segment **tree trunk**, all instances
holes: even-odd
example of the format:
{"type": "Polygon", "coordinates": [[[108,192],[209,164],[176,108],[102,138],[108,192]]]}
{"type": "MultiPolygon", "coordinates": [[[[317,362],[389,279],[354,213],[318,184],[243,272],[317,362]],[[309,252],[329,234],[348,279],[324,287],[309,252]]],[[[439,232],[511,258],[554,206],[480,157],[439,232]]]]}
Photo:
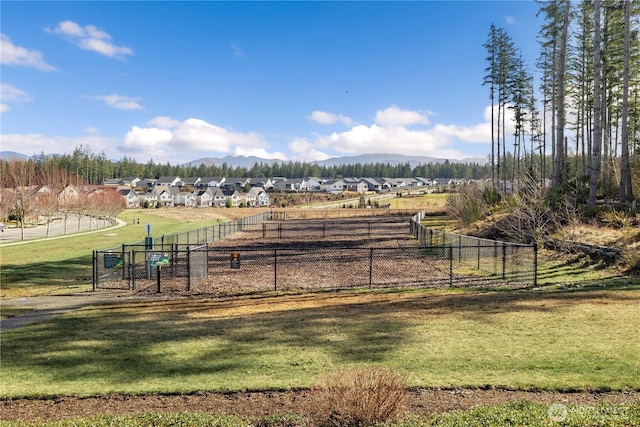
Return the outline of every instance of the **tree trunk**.
{"type": "Polygon", "coordinates": [[[592,210],[595,206],[601,167],[602,143],[602,122],[601,118],[602,114],[601,103],[601,58],[600,54],[601,44],[601,30],[600,26],[601,4],[600,0],[595,0],[594,7],[594,27],[595,31],[594,38],[594,83],[593,134],[592,154],[590,184],[589,195],[587,203],[588,210],[592,210]]]}
{"type": "Polygon", "coordinates": [[[564,182],[565,178],[564,174],[565,163],[564,159],[565,147],[564,129],[565,123],[564,92],[564,86],[566,62],[566,56],[569,26],[570,0],[565,0],[563,15],[563,20],[560,44],[560,50],[556,69],[557,73],[557,85],[558,89],[557,106],[557,128],[555,158],[554,157],[553,184],[554,187],[560,187],[564,182]]]}
{"type": "Polygon", "coordinates": [[[624,204],[629,200],[633,200],[631,174],[629,160],[629,139],[628,124],[629,90],[629,68],[630,46],[630,12],[631,4],[630,0],[625,0],[624,17],[624,42],[623,65],[623,95],[621,117],[622,134],[621,139],[620,188],[620,203],[624,204]]]}

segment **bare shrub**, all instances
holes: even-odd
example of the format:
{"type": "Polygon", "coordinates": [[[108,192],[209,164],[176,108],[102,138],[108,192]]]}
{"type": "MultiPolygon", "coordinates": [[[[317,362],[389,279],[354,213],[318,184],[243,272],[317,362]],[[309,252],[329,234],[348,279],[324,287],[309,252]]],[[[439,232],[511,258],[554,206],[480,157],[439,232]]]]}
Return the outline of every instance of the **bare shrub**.
{"type": "Polygon", "coordinates": [[[599,213],[599,218],[601,222],[610,226],[610,227],[618,229],[630,227],[632,222],[632,216],[627,212],[623,210],[619,210],[614,208],[615,209],[608,209],[603,211],[599,213]]]}
{"type": "Polygon", "coordinates": [[[452,193],[448,196],[446,205],[448,214],[457,220],[461,225],[465,226],[479,220],[485,215],[488,210],[488,206],[483,196],[483,192],[481,188],[473,183],[460,188],[459,193],[452,193]]]}
{"type": "Polygon", "coordinates": [[[406,375],[389,369],[381,368],[363,368],[347,371],[340,371],[326,378],[318,394],[318,403],[325,418],[320,420],[320,424],[341,427],[358,427],[373,426],[377,424],[394,421],[404,414],[408,404],[408,393],[406,389],[406,375]]]}
{"type": "Polygon", "coordinates": [[[552,234],[558,230],[564,225],[575,225],[579,223],[579,213],[575,202],[566,197],[558,201],[555,208],[551,206],[543,193],[543,189],[539,182],[530,177],[524,177],[520,182],[518,192],[510,197],[507,204],[504,200],[501,206],[505,207],[508,214],[500,223],[498,227],[504,234],[514,241],[525,243],[542,243],[552,234]]]}

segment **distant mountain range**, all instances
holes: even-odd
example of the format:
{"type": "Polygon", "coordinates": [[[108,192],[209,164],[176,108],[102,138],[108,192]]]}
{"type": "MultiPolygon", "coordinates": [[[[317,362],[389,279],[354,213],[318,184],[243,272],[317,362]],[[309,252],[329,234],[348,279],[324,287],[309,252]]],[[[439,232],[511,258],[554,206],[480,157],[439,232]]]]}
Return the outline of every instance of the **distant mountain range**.
{"type": "Polygon", "coordinates": [[[0,154],[0,159],[2,160],[9,161],[14,159],[25,160],[29,158],[30,157],[16,152],[10,151],[1,151],[0,154]]]}
{"type": "MultiPolygon", "coordinates": [[[[446,161],[446,159],[423,156],[411,156],[396,154],[364,154],[362,155],[330,158],[322,161],[307,162],[329,167],[346,165],[365,164],[388,164],[392,166],[409,163],[412,169],[419,165],[433,163],[441,163],[446,161]]],[[[232,168],[241,167],[252,168],[256,163],[263,164],[288,163],[286,161],[275,159],[266,159],[254,156],[226,156],[221,158],[209,157],[201,158],[189,162],[181,166],[190,166],[197,167],[203,164],[206,166],[221,166],[225,163],[232,168]]],[[[0,159],[8,161],[14,159],[27,159],[30,157],[20,153],[9,151],[0,151],[0,159]]],[[[484,158],[468,158],[461,160],[448,160],[452,163],[470,163],[485,164],[488,160],[484,158]]]]}
{"type": "MultiPolygon", "coordinates": [[[[328,167],[359,164],[374,164],[379,163],[394,166],[409,163],[410,167],[414,168],[419,165],[431,163],[441,163],[446,161],[446,159],[423,156],[409,156],[397,154],[364,154],[362,155],[330,158],[322,161],[314,161],[308,162],[328,167]]],[[[197,159],[187,163],[183,166],[192,166],[197,167],[203,164],[206,166],[221,166],[225,163],[230,167],[243,167],[250,168],[255,164],[265,164],[286,163],[289,162],[277,159],[268,159],[252,156],[226,156],[222,158],[209,157],[197,159]]],[[[452,163],[473,163],[484,164],[488,161],[484,158],[468,158],[461,160],[448,160],[452,163]]]]}

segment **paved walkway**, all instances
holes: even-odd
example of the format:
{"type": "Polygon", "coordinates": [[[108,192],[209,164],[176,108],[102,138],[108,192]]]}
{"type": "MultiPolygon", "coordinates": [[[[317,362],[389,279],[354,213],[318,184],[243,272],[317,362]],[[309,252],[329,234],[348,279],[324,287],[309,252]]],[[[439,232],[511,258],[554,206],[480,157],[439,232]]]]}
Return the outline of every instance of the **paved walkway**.
{"type": "Polygon", "coordinates": [[[3,306],[20,307],[33,310],[24,314],[6,319],[0,319],[0,332],[33,324],[44,321],[71,311],[94,305],[100,305],[117,302],[121,298],[127,297],[130,294],[126,291],[112,291],[88,292],[65,295],[28,297],[13,299],[0,299],[0,312],[3,306]]]}
{"type": "Polygon", "coordinates": [[[65,221],[61,219],[52,221],[48,228],[48,238],[47,235],[47,225],[41,225],[24,228],[24,240],[22,240],[22,233],[20,228],[5,228],[0,234],[0,248],[18,244],[25,244],[45,240],[73,237],[79,234],[84,234],[100,232],[111,229],[115,229],[126,225],[126,222],[116,218],[117,224],[112,226],[110,221],[97,219],[88,217],[82,217],[79,222],[77,218],[71,218],[66,221],[66,228],[65,221]]]}
{"type": "MultiPolygon", "coordinates": [[[[88,292],[53,296],[49,295],[11,299],[0,299],[0,312],[3,306],[23,307],[34,310],[21,315],[6,319],[0,319],[0,332],[40,322],[61,314],[87,306],[103,304],[113,302],[126,295],[127,291],[102,291],[100,292],[88,292]]],[[[127,222],[117,219],[117,225],[111,225],[110,221],[92,219],[88,217],[82,217],[79,223],[77,217],[67,220],[65,235],[65,220],[55,220],[50,224],[47,238],[47,225],[42,225],[26,228],[24,236],[26,240],[21,240],[21,230],[17,228],[5,228],[0,234],[0,250],[16,245],[27,244],[47,240],[68,238],[83,234],[103,232],[125,226],[127,222]]]]}

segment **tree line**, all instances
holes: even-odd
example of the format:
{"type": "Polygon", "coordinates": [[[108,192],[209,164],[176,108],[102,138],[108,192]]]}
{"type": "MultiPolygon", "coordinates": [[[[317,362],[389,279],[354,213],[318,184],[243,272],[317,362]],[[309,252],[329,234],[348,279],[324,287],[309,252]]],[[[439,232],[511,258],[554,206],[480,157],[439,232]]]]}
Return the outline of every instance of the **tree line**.
{"type": "Polygon", "coordinates": [[[483,83],[488,88],[492,111],[490,174],[494,187],[499,188],[500,184],[529,177],[542,182],[546,177],[552,180],[552,191],[559,195],[573,193],[592,210],[598,197],[626,204],[634,200],[634,186],[637,193],[640,182],[640,161],[638,154],[640,143],[640,2],[627,0],[600,0],[573,2],[566,0],[539,1],[539,14],[544,20],[538,36],[540,55],[535,65],[539,76],[539,85],[536,90],[533,72],[527,65],[511,38],[505,30],[492,25],[485,43],[487,68],[483,83]]]}
{"type": "MultiPolygon", "coordinates": [[[[481,179],[486,178],[490,172],[489,166],[476,163],[459,163],[446,160],[440,163],[419,164],[413,167],[408,163],[393,165],[387,163],[347,164],[335,166],[329,166],[297,161],[265,163],[256,163],[251,167],[231,166],[226,163],[219,165],[209,165],[201,164],[196,166],[157,164],[151,160],[144,164],[135,161],[126,157],[117,161],[107,159],[105,153],[95,154],[86,146],[79,146],[71,154],[47,156],[43,154],[29,158],[26,162],[42,169],[63,171],[69,182],[78,185],[100,185],[107,179],[127,177],[152,178],[156,179],[162,176],[201,177],[207,176],[268,178],[273,177],[298,178],[316,177],[321,178],[364,177],[407,178],[411,177],[481,179]]],[[[10,162],[0,159],[0,169],[4,174],[10,162]]]]}

